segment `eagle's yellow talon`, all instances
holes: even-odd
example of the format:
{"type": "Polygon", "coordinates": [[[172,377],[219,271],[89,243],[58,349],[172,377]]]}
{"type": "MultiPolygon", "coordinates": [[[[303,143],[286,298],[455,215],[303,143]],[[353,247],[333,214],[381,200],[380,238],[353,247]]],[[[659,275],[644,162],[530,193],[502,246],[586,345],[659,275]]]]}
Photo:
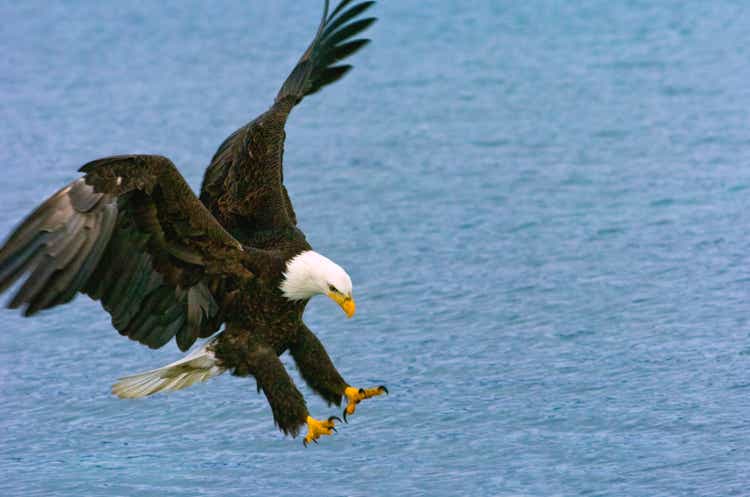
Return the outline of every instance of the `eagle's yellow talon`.
{"type": "Polygon", "coordinates": [[[308,432],[303,440],[303,444],[306,448],[310,442],[318,443],[317,440],[321,435],[330,435],[337,431],[334,426],[334,420],[341,422],[341,419],[336,416],[332,416],[324,421],[320,421],[308,416],[307,418],[308,432]]]}
{"type": "Polygon", "coordinates": [[[350,386],[345,389],[344,395],[347,397],[348,403],[343,412],[343,417],[345,422],[348,422],[347,417],[355,412],[357,404],[362,400],[370,398],[384,393],[389,394],[388,389],[382,385],[377,387],[367,389],[359,388],[359,389],[350,386]]]}

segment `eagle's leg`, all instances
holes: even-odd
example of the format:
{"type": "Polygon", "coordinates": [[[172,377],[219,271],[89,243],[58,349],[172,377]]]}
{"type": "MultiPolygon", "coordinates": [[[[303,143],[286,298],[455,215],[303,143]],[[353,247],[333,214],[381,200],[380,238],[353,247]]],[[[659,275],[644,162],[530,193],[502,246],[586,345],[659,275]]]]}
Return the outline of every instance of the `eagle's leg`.
{"type": "Polygon", "coordinates": [[[342,396],[348,385],[336,369],[320,341],[306,326],[302,324],[293,343],[290,347],[290,352],[296,363],[302,377],[312,389],[330,404],[340,405],[342,396]]]}
{"type": "Polygon", "coordinates": [[[383,385],[375,388],[364,389],[350,386],[339,374],[318,338],[303,324],[298,331],[295,342],[290,346],[290,351],[299,369],[301,375],[310,387],[330,404],[340,405],[342,396],[346,396],[348,401],[343,413],[344,419],[355,412],[356,406],[361,400],[389,392],[383,385]]]}
{"type": "Polygon", "coordinates": [[[300,425],[307,424],[308,431],[303,441],[305,446],[312,441],[317,443],[317,439],[322,435],[330,435],[335,431],[334,424],[335,416],[323,421],[316,420],[309,415],[304,398],[294,384],[279,358],[271,348],[263,345],[259,345],[252,348],[248,358],[248,371],[255,377],[258,384],[258,388],[263,390],[271,407],[275,422],[283,432],[296,437],[299,432],[300,425]]]}
{"type": "Polygon", "coordinates": [[[285,433],[296,437],[299,432],[300,427],[306,423],[309,417],[305,401],[302,395],[296,387],[274,350],[264,345],[254,346],[247,358],[247,371],[254,376],[257,382],[258,389],[263,391],[271,407],[275,423],[285,433]]]}

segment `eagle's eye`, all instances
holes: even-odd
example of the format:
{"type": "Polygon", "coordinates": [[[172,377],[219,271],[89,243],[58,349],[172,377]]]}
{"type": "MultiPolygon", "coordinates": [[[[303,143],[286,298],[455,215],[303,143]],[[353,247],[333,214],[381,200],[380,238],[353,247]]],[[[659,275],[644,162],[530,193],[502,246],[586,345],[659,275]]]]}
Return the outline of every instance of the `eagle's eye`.
{"type": "Polygon", "coordinates": [[[329,291],[337,293],[341,293],[336,289],[336,287],[331,284],[328,284],[329,291]]]}

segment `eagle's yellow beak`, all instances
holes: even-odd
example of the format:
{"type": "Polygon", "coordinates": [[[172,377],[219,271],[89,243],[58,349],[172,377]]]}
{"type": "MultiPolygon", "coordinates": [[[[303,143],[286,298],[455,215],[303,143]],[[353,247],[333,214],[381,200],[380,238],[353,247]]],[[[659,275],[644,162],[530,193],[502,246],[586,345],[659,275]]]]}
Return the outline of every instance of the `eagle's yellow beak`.
{"type": "Polygon", "coordinates": [[[354,300],[350,297],[345,296],[340,293],[334,292],[328,292],[327,295],[341,307],[349,319],[355,314],[356,306],[354,300]]]}

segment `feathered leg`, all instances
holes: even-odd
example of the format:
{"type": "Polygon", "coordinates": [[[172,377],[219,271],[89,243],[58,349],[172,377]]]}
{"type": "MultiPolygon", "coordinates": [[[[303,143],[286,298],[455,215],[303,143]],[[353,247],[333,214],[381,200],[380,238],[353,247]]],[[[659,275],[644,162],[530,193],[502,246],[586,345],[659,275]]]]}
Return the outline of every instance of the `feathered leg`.
{"type": "Polygon", "coordinates": [[[336,369],[322,344],[311,330],[310,331],[303,323],[298,331],[296,339],[290,348],[290,352],[296,363],[303,378],[310,387],[330,404],[340,405],[342,396],[347,396],[348,403],[343,413],[344,419],[355,412],[356,406],[361,400],[388,392],[385,386],[366,389],[349,386],[336,369]]]}
{"type": "Polygon", "coordinates": [[[340,405],[342,396],[348,385],[336,369],[319,339],[303,323],[299,330],[295,341],[290,348],[290,352],[298,367],[302,377],[311,388],[330,404],[340,405]]]}
{"type": "Polygon", "coordinates": [[[305,423],[308,416],[308,412],[304,398],[294,384],[274,350],[264,345],[257,345],[250,350],[247,357],[247,371],[255,377],[259,389],[265,394],[273,412],[274,421],[285,434],[297,435],[301,426],[305,423]]]}
{"type": "Polygon", "coordinates": [[[236,362],[235,374],[243,375],[248,373],[254,376],[257,382],[258,389],[263,391],[271,407],[275,422],[283,432],[296,437],[301,426],[307,423],[308,431],[303,441],[305,446],[310,442],[316,442],[321,435],[330,435],[336,431],[334,427],[334,420],[339,418],[332,417],[322,421],[313,418],[309,415],[304,398],[297,388],[273,349],[263,344],[258,344],[254,342],[248,343],[247,352],[243,360],[236,362]]]}

